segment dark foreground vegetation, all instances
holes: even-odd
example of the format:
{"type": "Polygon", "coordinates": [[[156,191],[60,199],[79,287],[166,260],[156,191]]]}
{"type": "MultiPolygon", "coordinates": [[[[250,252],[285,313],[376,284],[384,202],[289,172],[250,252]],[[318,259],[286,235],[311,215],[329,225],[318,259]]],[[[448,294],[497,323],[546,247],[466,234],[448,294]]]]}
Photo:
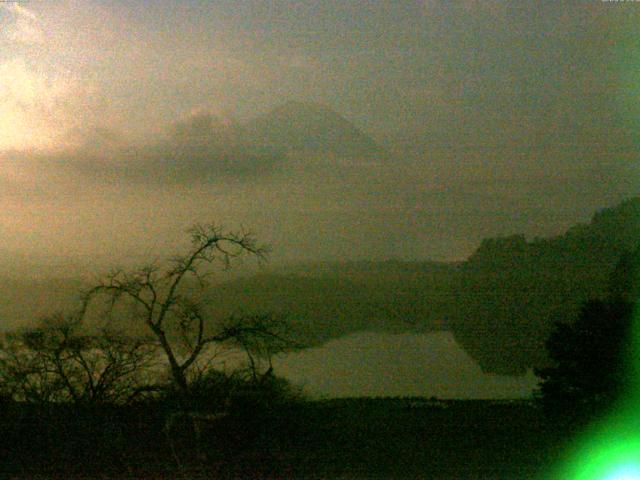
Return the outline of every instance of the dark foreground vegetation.
{"type": "Polygon", "coordinates": [[[167,403],[142,404],[128,407],[74,408],[59,406],[45,409],[17,403],[4,404],[2,411],[2,474],[22,478],[343,478],[516,479],[537,478],[557,458],[561,435],[547,423],[538,408],[530,402],[459,401],[435,402],[424,399],[347,399],[340,400],[286,403],[276,406],[243,405],[227,417],[198,424],[184,422],[178,427],[166,427],[172,412],[167,403]],[[194,428],[200,428],[199,443],[195,443],[194,428]]]}

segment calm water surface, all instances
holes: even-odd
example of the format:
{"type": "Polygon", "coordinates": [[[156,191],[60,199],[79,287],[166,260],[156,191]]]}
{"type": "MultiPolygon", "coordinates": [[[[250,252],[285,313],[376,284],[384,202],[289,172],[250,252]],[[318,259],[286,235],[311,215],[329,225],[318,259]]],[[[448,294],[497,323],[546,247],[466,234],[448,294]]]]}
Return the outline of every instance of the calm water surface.
{"type": "Polygon", "coordinates": [[[537,383],[537,378],[531,372],[521,377],[502,376],[484,373],[474,361],[456,342],[451,332],[437,332],[425,334],[395,334],[360,332],[331,341],[323,346],[285,355],[273,363],[277,373],[302,386],[310,395],[320,397],[376,396],[435,396],[441,398],[521,398],[530,396],[537,383]]]}

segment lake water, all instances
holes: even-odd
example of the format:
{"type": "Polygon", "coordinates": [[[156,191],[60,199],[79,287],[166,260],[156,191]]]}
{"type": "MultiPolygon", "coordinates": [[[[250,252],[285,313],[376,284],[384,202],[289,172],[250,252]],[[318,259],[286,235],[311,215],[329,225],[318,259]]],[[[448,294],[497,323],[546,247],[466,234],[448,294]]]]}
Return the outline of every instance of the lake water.
{"type": "Polygon", "coordinates": [[[393,334],[360,332],[331,341],[322,346],[285,355],[274,362],[276,373],[305,388],[306,392],[313,397],[388,396],[433,396],[444,399],[499,398],[525,398],[530,396],[538,381],[531,371],[523,377],[502,376],[484,373],[469,355],[458,345],[451,332],[437,332],[425,334],[393,334]]]}

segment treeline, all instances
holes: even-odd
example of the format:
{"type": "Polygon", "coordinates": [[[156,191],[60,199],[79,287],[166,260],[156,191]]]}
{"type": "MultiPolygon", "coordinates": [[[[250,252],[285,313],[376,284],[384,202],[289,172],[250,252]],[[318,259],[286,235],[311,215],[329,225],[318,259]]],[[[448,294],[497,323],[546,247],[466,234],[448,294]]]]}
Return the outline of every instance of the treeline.
{"type": "Polygon", "coordinates": [[[640,243],[636,249],[623,255],[610,277],[608,293],[605,297],[590,299],[581,306],[577,319],[565,319],[556,323],[545,344],[551,361],[543,368],[537,369],[536,373],[541,380],[538,397],[547,415],[559,426],[580,427],[606,414],[610,414],[624,407],[623,400],[635,402],[639,393],[638,368],[638,330],[637,307],[640,296],[640,243]]]}

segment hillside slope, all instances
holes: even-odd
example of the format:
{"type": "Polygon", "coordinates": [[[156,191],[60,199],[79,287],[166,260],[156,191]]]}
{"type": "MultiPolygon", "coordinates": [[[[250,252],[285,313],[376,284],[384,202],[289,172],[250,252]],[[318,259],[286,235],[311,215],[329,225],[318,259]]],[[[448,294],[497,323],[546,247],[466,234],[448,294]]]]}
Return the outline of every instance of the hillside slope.
{"type": "Polygon", "coordinates": [[[640,239],[640,198],[633,198],[615,207],[596,212],[589,224],[576,225],[562,235],[546,239],[526,240],[522,235],[485,240],[473,255],[462,266],[455,292],[451,326],[457,340],[480,364],[486,371],[505,374],[519,374],[546,361],[544,343],[552,327],[557,320],[570,321],[576,317],[582,304],[589,298],[602,298],[608,294],[612,274],[622,254],[634,249],[640,239]]]}

